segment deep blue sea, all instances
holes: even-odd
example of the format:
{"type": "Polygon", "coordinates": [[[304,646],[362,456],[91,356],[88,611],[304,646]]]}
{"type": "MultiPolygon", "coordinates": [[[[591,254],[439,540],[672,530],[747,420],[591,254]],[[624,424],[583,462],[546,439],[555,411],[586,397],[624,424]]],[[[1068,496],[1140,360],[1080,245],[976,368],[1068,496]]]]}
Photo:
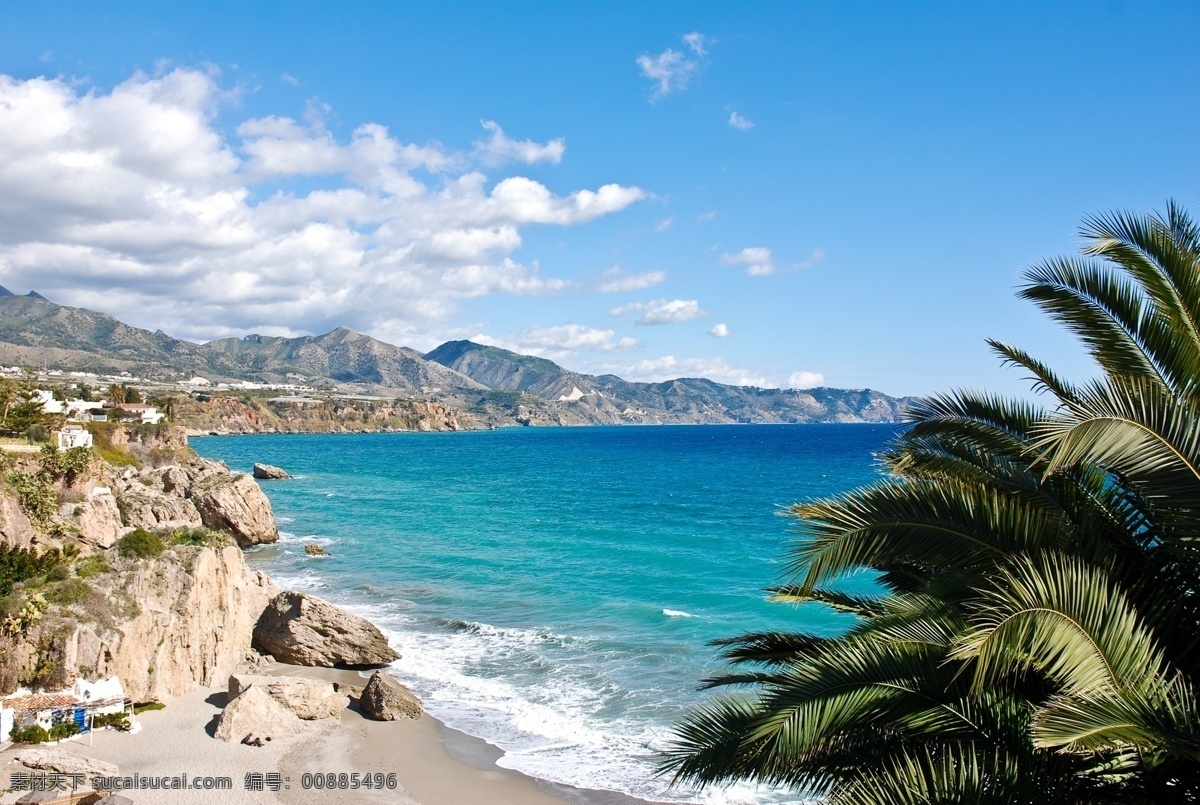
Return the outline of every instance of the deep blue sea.
{"type": "Polygon", "coordinates": [[[687,426],[508,429],[489,432],[338,435],[265,435],[192,439],[196,451],[248,473],[254,461],[283,466],[295,479],[263,482],[283,532],[279,544],[249,551],[251,564],[270,573],[281,587],[304,590],[355,610],[380,626],[403,657],[390,670],[422,696],[429,711],[451,726],[485,739],[506,751],[501,764],[544,779],[584,787],[616,790],[653,800],[705,802],[774,802],[780,797],[744,787],[696,794],[672,789],[653,773],[656,757],[677,718],[702,697],[697,683],[721,667],[709,640],[749,631],[804,628],[836,633],[847,620],[812,604],[800,607],[767,602],[763,589],[780,581],[783,553],[794,536],[781,506],[854,488],[877,478],[875,457],[897,430],[891,425],[798,425],[790,426],[687,426]],[[329,558],[306,558],[302,546],[311,541],[325,546],[329,558]]]}

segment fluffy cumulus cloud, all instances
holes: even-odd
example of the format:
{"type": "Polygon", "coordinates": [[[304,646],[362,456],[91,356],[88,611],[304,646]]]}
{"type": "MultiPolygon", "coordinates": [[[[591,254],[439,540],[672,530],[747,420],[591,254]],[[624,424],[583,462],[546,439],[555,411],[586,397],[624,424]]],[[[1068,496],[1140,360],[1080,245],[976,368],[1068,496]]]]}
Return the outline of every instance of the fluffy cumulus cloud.
{"type": "Polygon", "coordinates": [[[523,354],[554,359],[560,359],[586,352],[618,352],[634,350],[641,346],[641,341],[628,337],[617,338],[615,330],[606,328],[594,328],[576,324],[545,327],[534,326],[496,338],[481,334],[475,336],[470,340],[502,347],[523,354]]]}
{"type": "Polygon", "coordinates": [[[619,374],[626,379],[650,382],[656,382],[683,377],[704,377],[724,383],[736,385],[765,387],[770,388],[775,387],[768,378],[756,372],[732,365],[720,358],[689,358],[679,359],[671,355],[658,358],[646,359],[625,367],[619,374]]]}
{"type": "Polygon", "coordinates": [[[636,302],[609,310],[610,314],[618,317],[634,314],[639,314],[636,325],[662,325],[683,322],[711,315],[708,311],[701,308],[697,300],[665,299],[659,299],[648,302],[636,302]]]}
{"type": "Polygon", "coordinates": [[[721,262],[726,265],[737,266],[745,266],[746,275],[754,276],[765,276],[775,273],[776,267],[772,255],[771,249],[763,247],[747,247],[736,253],[727,253],[721,256],[721,262]]]}
{"type": "Polygon", "coordinates": [[[686,89],[692,78],[701,68],[707,55],[707,39],[704,34],[693,32],[683,36],[682,40],[688,52],[669,48],[654,56],[644,54],[638,57],[636,61],[643,76],[653,82],[651,101],[656,100],[677,91],[686,89]]]}
{"type": "Polygon", "coordinates": [[[724,339],[730,337],[731,333],[726,323],[717,323],[707,331],[707,334],[716,338],[724,339]]]}
{"type": "Polygon", "coordinates": [[[18,290],[34,288],[58,302],[103,310],[137,324],[159,326],[182,337],[207,338],[258,330],[286,334],[319,332],[344,323],[402,343],[420,336],[456,313],[458,300],[492,294],[546,294],[566,289],[566,281],[543,276],[536,264],[514,260],[526,225],[576,226],[621,210],[645,197],[641,189],[613,184],[558,196],[539,182],[515,174],[488,179],[473,166],[560,161],[563,142],[512,141],[496,124],[484,124],[489,136],[465,154],[438,145],[405,143],[380,124],[366,123],[342,140],[323,128],[320,109],[301,120],[275,116],[244,120],[226,137],[218,116],[229,109],[228,95],[210,73],[180,68],[157,77],[138,73],[109,92],[83,92],[64,79],[0,77],[0,283],[18,290]]]}
{"type": "Polygon", "coordinates": [[[798,389],[805,389],[819,386],[824,382],[824,376],[820,373],[808,371],[798,371],[790,374],[787,384],[789,388],[798,389]]]}
{"type": "Polygon", "coordinates": [[[617,265],[602,274],[595,287],[599,293],[622,293],[649,288],[666,281],[667,275],[665,271],[652,271],[637,273],[627,273],[617,265]]]}

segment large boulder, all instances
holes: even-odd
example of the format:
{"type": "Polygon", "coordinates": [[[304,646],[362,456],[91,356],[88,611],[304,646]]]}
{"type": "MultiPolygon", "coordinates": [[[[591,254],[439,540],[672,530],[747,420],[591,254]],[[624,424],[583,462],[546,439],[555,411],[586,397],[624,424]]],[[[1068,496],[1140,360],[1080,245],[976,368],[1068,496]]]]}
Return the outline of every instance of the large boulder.
{"type": "Polygon", "coordinates": [[[337,718],[348,705],[348,696],[337,693],[332,683],[321,680],[297,677],[250,674],[236,674],[229,677],[228,698],[233,700],[251,687],[261,687],[274,699],[302,720],[314,720],[324,718],[337,718]]]}
{"type": "Polygon", "coordinates": [[[108,487],[96,487],[84,501],[74,505],[70,510],[75,525],[79,530],[79,537],[81,541],[102,550],[110,548],[122,534],[124,530],[120,511],[116,499],[108,487]]]}
{"type": "Polygon", "coordinates": [[[419,718],[423,712],[422,704],[418,698],[383,671],[374,672],[360,696],[359,702],[363,713],[374,720],[389,721],[407,718],[419,718]]]}
{"type": "Polygon", "coordinates": [[[15,493],[9,494],[6,489],[6,494],[0,494],[0,545],[7,547],[28,547],[37,533],[27,515],[21,507],[15,493]]]}
{"type": "Polygon", "coordinates": [[[192,501],[177,494],[165,493],[136,481],[126,485],[121,492],[120,506],[126,526],[140,527],[151,531],[163,529],[196,528],[202,525],[201,517],[192,501]]]}
{"type": "Polygon", "coordinates": [[[114,776],[118,774],[118,767],[113,764],[82,756],[60,747],[31,747],[20,749],[15,758],[22,765],[30,769],[68,775],[75,774],[106,776],[114,776]]]}
{"type": "Polygon", "coordinates": [[[294,591],[285,591],[274,598],[262,613],[253,635],[253,646],[280,661],[300,665],[321,667],[385,665],[399,658],[379,629],[365,619],[347,612],[319,598],[294,591]]]}
{"type": "Polygon", "coordinates": [[[257,479],[289,479],[292,477],[285,469],[270,465],[258,463],[254,463],[253,468],[253,476],[257,479]]]}
{"type": "Polygon", "coordinates": [[[191,488],[191,500],[198,512],[205,527],[230,533],[241,547],[277,541],[279,537],[269,500],[251,477],[243,475],[233,476],[214,472],[198,482],[191,488]]]}
{"type": "Polygon", "coordinates": [[[253,738],[258,740],[258,746],[262,741],[297,735],[304,731],[304,725],[300,718],[270,695],[264,687],[252,686],[227,703],[220,716],[214,735],[218,739],[232,743],[241,743],[253,738]]]}

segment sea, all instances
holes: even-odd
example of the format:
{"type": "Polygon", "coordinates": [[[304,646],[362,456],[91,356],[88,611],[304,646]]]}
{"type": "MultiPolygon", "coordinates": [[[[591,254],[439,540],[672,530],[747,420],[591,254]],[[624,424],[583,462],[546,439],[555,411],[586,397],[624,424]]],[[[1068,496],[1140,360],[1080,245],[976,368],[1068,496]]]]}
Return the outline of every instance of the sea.
{"type": "MultiPolygon", "coordinates": [[[[768,601],[766,589],[785,580],[786,552],[798,537],[786,506],[843,492],[879,478],[877,455],[897,432],[895,425],[638,426],[504,429],[478,432],[194,437],[190,443],[202,455],[249,474],[254,461],[282,466],[294,479],[262,482],[280,524],[280,542],[248,550],[248,560],[283,587],[318,595],[372,620],[403,656],[389,671],[421,696],[429,712],[448,725],[502,749],[499,765],[557,784],[616,792],[655,802],[774,803],[802,801],[797,795],[746,784],[698,791],[674,786],[655,771],[677,720],[709,694],[698,690],[702,680],[725,669],[711,641],[751,631],[800,629],[830,635],[848,628],[848,617],[813,604],[799,606],[768,601]],[[324,546],[326,557],[305,556],[308,542],[324,546]]],[[[870,578],[845,582],[870,586],[870,578]]]]}

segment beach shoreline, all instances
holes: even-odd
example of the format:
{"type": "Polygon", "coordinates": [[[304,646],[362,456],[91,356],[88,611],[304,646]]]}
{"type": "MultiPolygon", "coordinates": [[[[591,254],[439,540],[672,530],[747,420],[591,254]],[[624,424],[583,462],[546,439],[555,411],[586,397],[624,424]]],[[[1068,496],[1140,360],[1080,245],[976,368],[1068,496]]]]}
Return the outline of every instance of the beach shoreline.
{"type": "MultiPolygon", "coordinates": [[[[116,765],[121,776],[174,777],[185,774],[191,782],[205,776],[230,778],[231,790],[166,790],[144,787],[124,791],[137,805],[202,805],[233,802],[272,805],[316,805],[320,803],[373,803],[395,805],[552,805],[570,802],[579,805],[642,805],[646,802],[614,792],[583,790],[542,781],[495,764],[503,752],[490,744],[449,727],[427,714],[415,719],[386,722],[369,720],[352,702],[335,723],[313,723],[304,735],[276,740],[262,747],[226,743],[211,737],[227,695],[223,688],[204,688],[167,701],[165,709],[139,714],[140,731],[132,735],[104,729],[53,747],[64,752],[116,765]],[[312,775],[395,775],[395,788],[315,787],[312,775]],[[266,775],[279,774],[278,790],[250,790],[247,775],[266,775]]],[[[277,662],[262,670],[273,675],[301,676],[360,687],[366,680],[356,671],[293,666],[277,662]]],[[[0,788],[11,789],[11,772],[23,769],[15,761],[29,745],[12,745],[0,753],[0,788]]],[[[8,791],[0,797],[0,805],[16,802],[25,791],[8,791]]]]}

